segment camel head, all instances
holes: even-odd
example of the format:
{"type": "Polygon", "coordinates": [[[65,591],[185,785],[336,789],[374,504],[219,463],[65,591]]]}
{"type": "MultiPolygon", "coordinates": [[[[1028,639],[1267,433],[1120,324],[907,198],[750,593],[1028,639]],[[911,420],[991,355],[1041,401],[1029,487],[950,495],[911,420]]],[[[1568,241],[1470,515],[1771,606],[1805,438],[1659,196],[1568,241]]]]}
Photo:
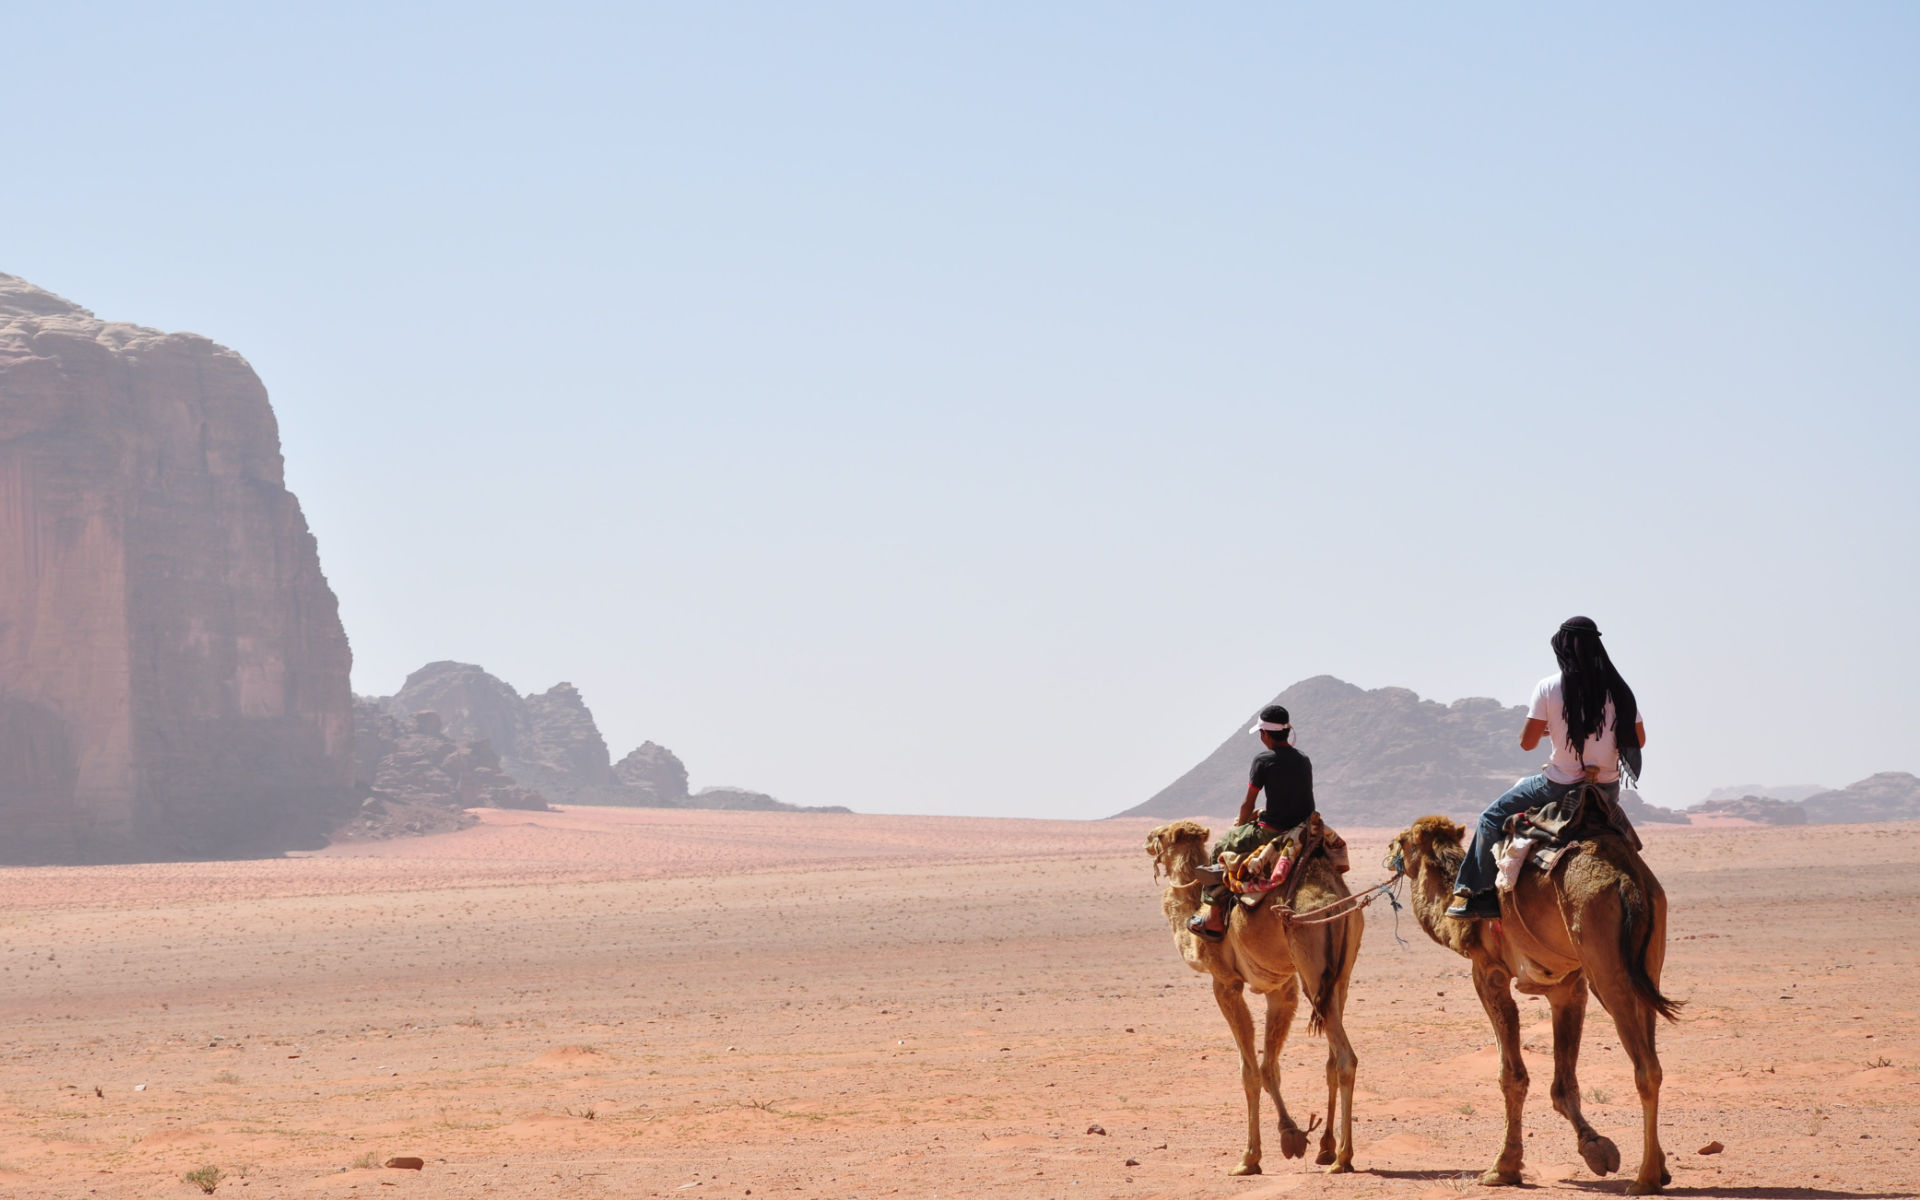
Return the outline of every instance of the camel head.
{"type": "Polygon", "coordinates": [[[1175,884],[1183,884],[1193,879],[1194,869],[1205,861],[1207,841],[1211,833],[1210,829],[1192,820],[1180,820],[1154,828],[1146,838],[1146,851],[1155,860],[1155,879],[1165,875],[1175,884]]]}
{"type": "Polygon", "coordinates": [[[1399,858],[1408,874],[1414,877],[1430,866],[1444,871],[1450,879],[1463,856],[1462,843],[1466,833],[1464,828],[1445,816],[1429,815],[1417,820],[1390,843],[1391,854],[1399,858]]]}

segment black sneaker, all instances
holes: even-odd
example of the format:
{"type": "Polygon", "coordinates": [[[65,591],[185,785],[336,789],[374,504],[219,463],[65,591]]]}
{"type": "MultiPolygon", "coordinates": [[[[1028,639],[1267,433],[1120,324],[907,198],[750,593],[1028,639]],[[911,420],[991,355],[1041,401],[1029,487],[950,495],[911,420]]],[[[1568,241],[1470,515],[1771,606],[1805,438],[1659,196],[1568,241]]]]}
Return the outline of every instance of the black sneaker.
{"type": "Polygon", "coordinates": [[[1453,904],[1446,910],[1445,915],[1450,918],[1474,920],[1479,919],[1497,919],[1501,917],[1499,900],[1496,892],[1490,889],[1467,896],[1455,895],[1453,904]]]}

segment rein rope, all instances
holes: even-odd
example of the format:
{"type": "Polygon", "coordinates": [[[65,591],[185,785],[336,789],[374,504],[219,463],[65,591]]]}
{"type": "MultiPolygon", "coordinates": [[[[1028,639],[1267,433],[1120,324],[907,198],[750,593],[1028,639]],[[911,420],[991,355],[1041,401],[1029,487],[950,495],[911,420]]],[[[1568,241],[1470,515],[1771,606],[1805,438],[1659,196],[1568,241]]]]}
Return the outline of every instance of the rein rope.
{"type": "MultiPolygon", "coordinates": [[[[1404,863],[1397,853],[1384,864],[1394,872],[1389,878],[1360,892],[1340,899],[1328,905],[1310,911],[1310,915],[1297,914],[1290,909],[1283,909],[1281,915],[1288,926],[1323,924],[1339,919],[1363,909],[1384,895],[1391,895],[1393,889],[1405,875],[1404,863]]],[[[1395,897],[1392,902],[1397,914],[1400,904],[1395,897]]]]}

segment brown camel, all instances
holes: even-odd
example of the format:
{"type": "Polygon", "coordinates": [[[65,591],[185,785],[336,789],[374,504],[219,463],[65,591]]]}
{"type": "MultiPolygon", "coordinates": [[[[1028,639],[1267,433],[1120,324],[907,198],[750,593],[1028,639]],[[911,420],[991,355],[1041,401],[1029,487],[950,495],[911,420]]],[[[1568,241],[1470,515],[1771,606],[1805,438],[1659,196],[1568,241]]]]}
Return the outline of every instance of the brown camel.
{"type": "MultiPolygon", "coordinates": [[[[1248,1122],[1247,1149],[1232,1176],[1261,1173],[1260,1096],[1262,1084],[1276,1105],[1283,1156],[1290,1158],[1304,1156],[1309,1135],[1290,1118],[1280,1092],[1280,1052],[1294,1016],[1297,1002],[1296,980],[1308,994],[1311,1011],[1309,1033],[1324,1031],[1329,1043],[1327,1124],[1321,1138],[1317,1161],[1333,1174],[1352,1171],[1352,1098],[1357,1058],[1343,1025],[1343,1010],[1364,924],[1359,911],[1323,924],[1290,928],[1273,900],[1251,910],[1235,903],[1224,941],[1211,943],[1187,930],[1187,919],[1198,910],[1203,883],[1195,869],[1206,864],[1210,829],[1185,819],[1158,827],[1147,836],[1147,851],[1156,861],[1155,875],[1169,877],[1162,903],[1184,960],[1194,969],[1212,976],[1215,999],[1230,1025],[1239,1051],[1248,1122]],[[1249,988],[1266,997],[1264,1054],[1257,1053],[1253,1019],[1242,990],[1249,988]]],[[[1341,874],[1320,854],[1305,865],[1293,906],[1303,914],[1350,895],[1341,874]]]]}
{"type": "Polygon", "coordinates": [[[1582,1116],[1576,1067],[1589,987],[1612,1017],[1633,1067],[1643,1114],[1643,1158],[1629,1194],[1652,1194],[1670,1181],[1657,1133],[1658,1097],[1662,1076],[1655,1048],[1655,1015],[1674,1020],[1681,1005],[1661,994],[1658,983],[1665,950],[1666,904],[1663,888],[1627,838],[1611,832],[1581,838],[1547,871],[1526,869],[1512,892],[1501,894],[1501,920],[1463,920],[1445,916],[1460,862],[1465,829],[1444,817],[1428,815],[1397,836],[1391,844],[1411,882],[1411,905],[1421,927],[1437,942],[1470,960],[1474,985],[1499,1040],[1506,1124],[1503,1152],[1479,1180],[1486,1185],[1518,1185],[1522,1170],[1521,1114],[1529,1079],[1521,1055],[1519,1014],[1510,988],[1546,997],[1551,1008],[1554,1045],[1553,1107],[1572,1123],[1584,1162],[1599,1176],[1619,1169],[1621,1155],[1613,1142],[1596,1131],[1582,1116]]]}

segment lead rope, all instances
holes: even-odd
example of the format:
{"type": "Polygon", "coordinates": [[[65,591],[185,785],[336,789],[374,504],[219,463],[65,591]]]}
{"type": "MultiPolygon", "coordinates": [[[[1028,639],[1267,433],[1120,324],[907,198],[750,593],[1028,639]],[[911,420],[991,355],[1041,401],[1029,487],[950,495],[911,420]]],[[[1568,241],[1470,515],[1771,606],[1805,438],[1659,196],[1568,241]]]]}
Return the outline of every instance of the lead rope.
{"type": "MultiPolygon", "coordinates": [[[[1361,892],[1343,898],[1313,911],[1311,916],[1302,916],[1289,909],[1282,909],[1282,918],[1289,926],[1323,924],[1340,918],[1363,909],[1383,895],[1390,895],[1393,888],[1404,876],[1404,870],[1398,868],[1392,877],[1361,892]]],[[[1399,903],[1396,897],[1392,903],[1397,912],[1399,903]]]]}

